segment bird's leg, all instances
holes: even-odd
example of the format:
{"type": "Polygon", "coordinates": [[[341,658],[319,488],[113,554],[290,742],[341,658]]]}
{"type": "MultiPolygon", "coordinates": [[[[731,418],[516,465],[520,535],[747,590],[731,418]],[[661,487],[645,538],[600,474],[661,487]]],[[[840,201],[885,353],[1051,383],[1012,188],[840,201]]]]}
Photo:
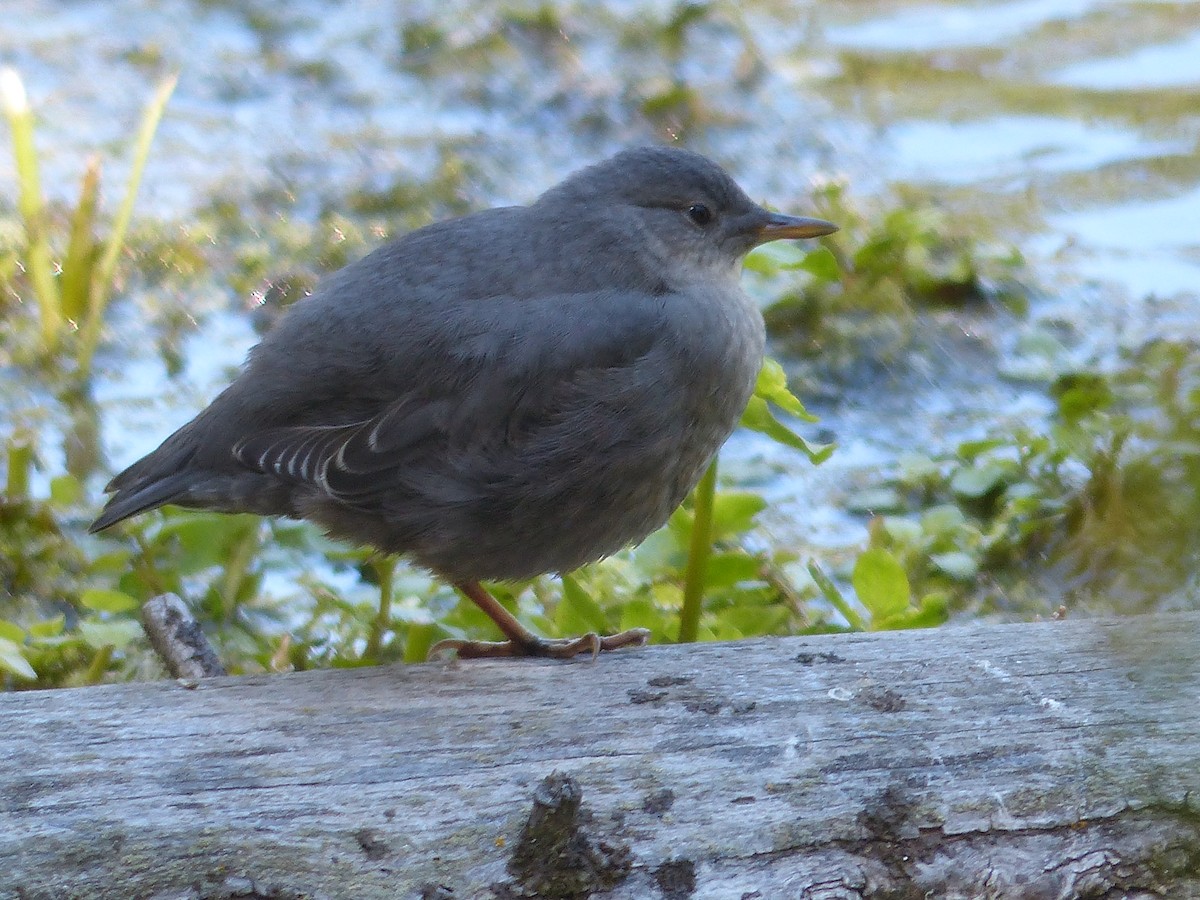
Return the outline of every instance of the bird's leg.
{"type": "Polygon", "coordinates": [[[473,658],[523,656],[559,658],[570,658],[587,651],[595,658],[600,652],[628,646],[639,646],[645,644],[651,634],[647,629],[637,628],[607,636],[601,636],[593,632],[577,638],[547,639],[538,636],[525,627],[511,614],[477,581],[455,583],[456,588],[489,616],[509,640],[502,642],[471,641],[450,639],[438,642],[429,651],[430,658],[446,651],[454,651],[459,658],[473,658]]]}

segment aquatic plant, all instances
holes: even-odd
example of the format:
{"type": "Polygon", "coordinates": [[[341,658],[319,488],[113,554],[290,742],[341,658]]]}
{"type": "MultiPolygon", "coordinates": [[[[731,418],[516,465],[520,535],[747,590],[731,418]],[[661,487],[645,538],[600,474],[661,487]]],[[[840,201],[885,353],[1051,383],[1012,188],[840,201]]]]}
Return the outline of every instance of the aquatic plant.
{"type": "Polygon", "coordinates": [[[10,68],[0,70],[0,106],[9,124],[18,179],[18,210],[24,230],[24,245],[20,260],[38,309],[41,336],[40,355],[44,363],[60,362],[60,346],[68,332],[73,338],[70,353],[82,381],[87,378],[100,336],[104,313],[111,295],[117,263],[124,247],[140,182],[158,124],[178,78],[170,75],[158,87],[143,112],[141,123],[133,140],[132,163],[122,199],[102,241],[96,238],[101,165],[98,156],[89,157],[82,177],[78,201],[69,214],[62,234],[56,234],[42,194],[39,161],[35,143],[34,115],[18,72],[10,68]]]}

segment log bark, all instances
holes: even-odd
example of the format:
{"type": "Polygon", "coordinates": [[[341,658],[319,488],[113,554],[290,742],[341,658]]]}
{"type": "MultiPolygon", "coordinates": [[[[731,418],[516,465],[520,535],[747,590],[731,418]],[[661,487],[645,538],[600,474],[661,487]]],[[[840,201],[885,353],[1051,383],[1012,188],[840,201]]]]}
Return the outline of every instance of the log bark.
{"type": "Polygon", "coordinates": [[[423,898],[707,898],[1200,897],[1200,613],[1168,616],[652,647],[570,662],[497,660],[111,686],[0,695],[0,898],[423,898]]]}

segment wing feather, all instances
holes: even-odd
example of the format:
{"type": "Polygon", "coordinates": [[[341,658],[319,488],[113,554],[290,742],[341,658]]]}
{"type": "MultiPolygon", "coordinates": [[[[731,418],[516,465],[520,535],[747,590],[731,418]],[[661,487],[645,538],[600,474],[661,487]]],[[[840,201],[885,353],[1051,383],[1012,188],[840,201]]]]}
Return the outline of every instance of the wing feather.
{"type": "Polygon", "coordinates": [[[381,408],[374,416],[350,423],[287,426],[265,429],[243,437],[233,446],[233,455],[242,466],[296,484],[308,485],[351,506],[372,506],[409,479],[428,478],[427,490],[455,495],[452,475],[435,463],[468,445],[496,452],[519,452],[520,445],[545,438],[547,429],[580,427],[563,421],[584,402],[603,402],[598,385],[621,385],[621,372],[648,353],[658,340],[658,331],[647,326],[646,318],[635,315],[615,325],[611,319],[582,323],[579,331],[535,348],[514,338],[507,352],[497,353],[495,336],[487,342],[487,351],[472,355],[466,347],[438,383],[426,382],[381,408]]]}

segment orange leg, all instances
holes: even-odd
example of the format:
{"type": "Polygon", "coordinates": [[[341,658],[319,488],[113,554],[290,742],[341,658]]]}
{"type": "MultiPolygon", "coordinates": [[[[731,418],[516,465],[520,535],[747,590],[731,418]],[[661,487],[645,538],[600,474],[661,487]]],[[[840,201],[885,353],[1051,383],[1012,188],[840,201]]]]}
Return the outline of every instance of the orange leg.
{"type": "Polygon", "coordinates": [[[454,651],[459,658],[472,658],[526,656],[565,659],[589,651],[594,659],[601,652],[628,646],[639,646],[645,644],[650,634],[647,629],[637,628],[607,636],[590,633],[577,638],[547,639],[538,636],[525,627],[511,614],[476,580],[454,584],[457,589],[487,614],[497,625],[508,640],[503,642],[492,642],[457,640],[452,639],[439,642],[430,649],[430,658],[446,651],[454,651]]]}

